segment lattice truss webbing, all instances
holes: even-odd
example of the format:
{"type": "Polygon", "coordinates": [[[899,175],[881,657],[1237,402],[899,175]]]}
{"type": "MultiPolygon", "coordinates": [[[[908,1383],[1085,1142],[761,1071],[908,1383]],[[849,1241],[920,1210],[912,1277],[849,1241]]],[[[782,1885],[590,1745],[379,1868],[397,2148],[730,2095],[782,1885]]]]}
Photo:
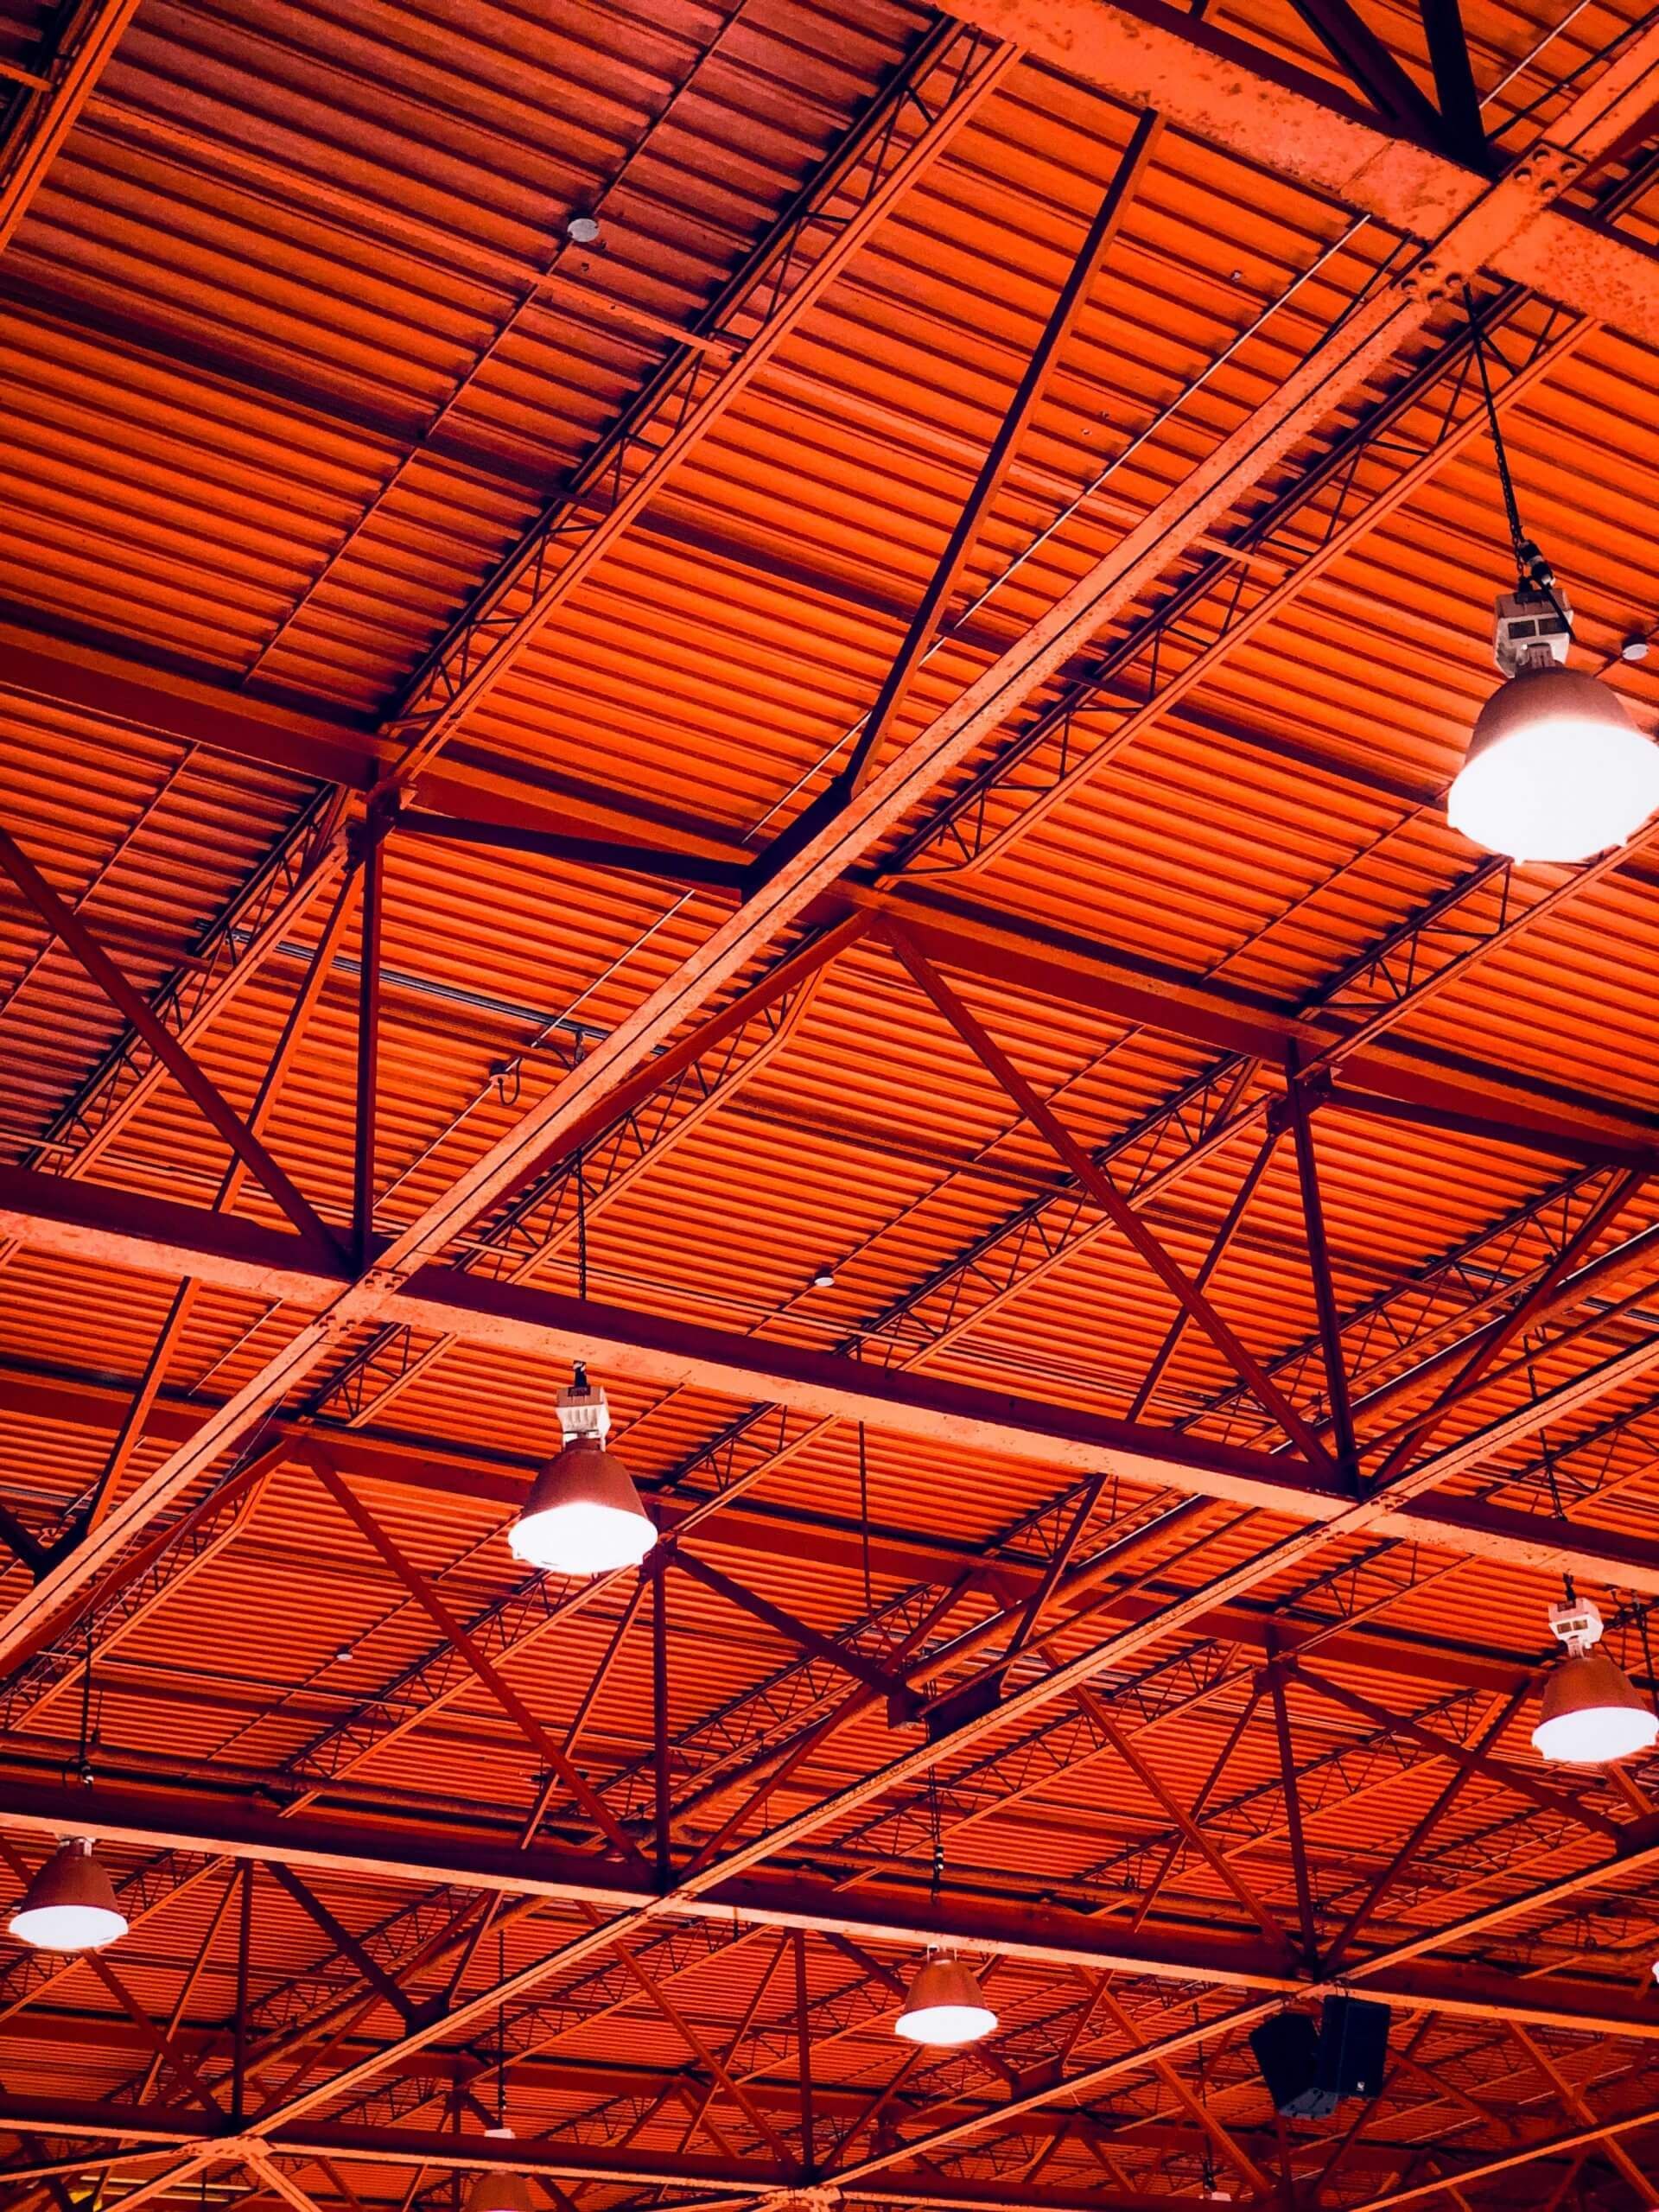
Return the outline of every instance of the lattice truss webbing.
{"type": "MultiPolygon", "coordinates": [[[[808,1661],[787,1671],[779,1690],[768,1688],[745,1708],[750,1716],[766,1712],[766,1726],[746,1740],[754,1748],[763,1745],[772,1730],[792,1715],[816,1711],[832,1671],[808,1661]],[[781,1708],[772,1702],[780,1694],[786,1700],[781,1708]]],[[[542,1584],[531,1582],[497,1603],[474,1626],[499,1656],[512,1650],[527,1627],[535,1627],[556,1616],[542,1584]]],[[[416,1690],[425,1698],[440,1690],[441,1677],[452,1684],[460,1681],[464,1672],[448,1647],[440,1647],[432,1654],[431,1669],[405,1679],[403,1691],[416,1690]]],[[[709,1724],[712,1742],[725,1749],[744,1747],[743,1721],[716,1713],[709,1724]]],[[[324,1746],[311,1772],[342,1771],[345,1760],[335,1765],[336,1752],[324,1746]]],[[[358,1738],[362,1745],[373,1741],[379,1732],[371,1713],[367,1735],[358,1738]]],[[[692,1746],[687,1746],[694,1776],[699,1769],[692,1746]]]]}
{"type": "MultiPolygon", "coordinates": [[[[1064,1239],[1057,1245],[1048,1245],[1048,1256],[1052,1256],[1055,1250],[1064,1249],[1064,1239]]],[[[1374,963],[1374,966],[1378,973],[1382,973],[1382,969],[1385,969],[1385,963],[1374,963]]],[[[1181,1119],[1176,1118],[1169,1126],[1181,1126],[1181,1119]]],[[[400,1365],[398,1365],[398,1375],[403,1370],[403,1356],[400,1356],[400,1365]]]]}
{"type": "MultiPolygon", "coordinates": [[[[324,1993],[323,1989],[297,1987],[273,2004],[273,2017],[279,2021],[292,2021],[296,2012],[319,2000],[324,1993]]],[[[391,1956],[404,1962],[410,1957],[410,1943],[418,1943],[422,1929],[403,1918],[395,1928],[397,1942],[391,1956]]],[[[557,2017],[550,2024],[545,2009],[527,2009],[525,2018],[538,2036],[551,2026],[556,2033],[559,2020],[573,2017],[562,2005],[557,2017]]],[[[672,1941],[677,1949],[688,1940],[696,1954],[707,1948],[699,1935],[685,1937],[683,1931],[676,1930],[672,1941]]],[[[442,1915],[454,1900],[439,1897],[423,1902],[423,1910],[442,1915]]],[[[1382,1754],[1390,1767],[1397,1765],[1398,1751],[1384,1745],[1382,1754]]],[[[1427,1716],[1444,1719],[1444,1707],[1432,1707],[1427,1716]]],[[[577,2001],[574,2018],[584,2017],[582,2003],[577,2001]]],[[[337,1993],[339,1984],[325,1985],[329,1994],[337,1993]]]]}
{"type": "MultiPolygon", "coordinates": [[[[1371,1743],[1357,1745],[1303,1769],[1305,1802],[1317,1813],[1325,1769],[1333,1777],[1336,1794],[1344,1796],[1366,1785],[1368,1762],[1389,1777],[1401,1771],[1401,1751],[1384,1732],[1371,1743]]],[[[588,1976],[553,2000],[541,2002],[512,2016],[508,2032],[515,2051],[544,2048],[556,2037],[589,2017],[586,1996],[606,1981],[603,1974],[588,1976]]],[[[676,1961],[708,1956],[711,1942],[706,1928],[690,1931],[676,1929],[647,1955],[659,1971],[677,1970],[676,1961]]],[[[1433,1872],[1450,1884],[1490,1875],[1499,1862],[1494,1855],[1495,1834],[1488,1833],[1475,1839],[1478,1856],[1471,1859],[1467,1844],[1458,1847],[1462,1854],[1456,1866],[1433,1867],[1433,1872]]],[[[1266,1831],[1262,1803],[1217,1806],[1218,1823],[1248,1844],[1266,1831]],[[1236,1826],[1240,1812],[1247,1815],[1242,1830],[1236,1826]]],[[[1559,1838],[1539,1839],[1535,1820],[1522,1816],[1504,1839],[1512,1863],[1523,1850],[1552,1854],[1559,1838]]],[[[289,1992],[276,2007],[285,2020],[338,1988],[338,1984],[289,1992]]],[[[1467,1697],[1439,1700],[1416,1718],[1452,1726],[1467,1697]]],[[[397,1941],[389,1957],[407,1957],[414,1932],[406,1922],[388,1930],[397,1941]]],[[[401,2109],[411,2109],[407,2101],[428,2092],[403,2084],[395,2094],[401,2109]]],[[[606,1970],[626,1998],[632,1986],[620,1967],[606,1970]]],[[[1329,1899],[1332,1910],[1340,1914],[1347,1899],[1339,1891],[1329,1899]]],[[[952,1818],[959,1802],[954,1787],[945,1792],[952,1818]]],[[[426,1900],[425,1910],[442,1910],[445,1899],[426,1900]]],[[[862,1979],[849,1988],[864,1988],[862,1979]]]]}

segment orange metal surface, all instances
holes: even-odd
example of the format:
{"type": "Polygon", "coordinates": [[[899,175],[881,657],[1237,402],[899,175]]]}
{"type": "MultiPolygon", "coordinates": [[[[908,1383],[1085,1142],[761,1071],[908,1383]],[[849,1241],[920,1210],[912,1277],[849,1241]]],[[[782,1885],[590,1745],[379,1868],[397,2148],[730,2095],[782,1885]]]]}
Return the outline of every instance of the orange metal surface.
{"type": "MultiPolygon", "coordinates": [[[[1491,672],[1489,612],[1510,555],[1451,270],[1492,314],[1503,424],[1525,516],[1572,591],[1580,652],[1651,730],[1656,664],[1619,651],[1659,627],[1656,30],[1626,6],[1466,5],[1497,182],[1390,132],[1298,9],[979,0],[959,26],[893,0],[168,0],[32,9],[0,19],[1,826],[247,1116],[338,894],[350,918],[260,1134],[308,1206],[351,1243],[363,852],[391,803],[652,849],[658,873],[386,831],[373,1249],[330,1257],[245,1178],[217,1243],[203,1225],[232,1155],[175,1081],[124,1059],[121,1015],[8,881],[0,900],[0,1877],[7,1898],[60,1834],[96,1830],[133,1925],[99,1963],[0,1953],[0,2204],[440,2210],[482,2164],[518,2161],[551,2212],[709,2212],[758,2201],[1006,2208],[1636,2206],[1659,2184],[1654,1986],[1659,1769],[1547,1770],[1528,1739],[1563,1564],[1604,1608],[1614,1653],[1649,1690],[1659,1548],[1654,835],[1588,868],[1479,874],[1442,800],[1491,672]],[[658,1525],[708,1569],[607,1580],[526,1582],[505,1537],[583,1349],[658,1525]],[[815,829],[1150,92],[1166,120],[851,812],[815,829]],[[1376,2103],[1278,2126],[1245,2038],[1265,2012],[1340,1986],[1391,2005],[1391,2070],[1376,2103]],[[1333,1444],[1283,1046],[1336,1070],[1305,1095],[1363,1475],[1371,1479],[1481,1342],[1493,1356],[1385,1497],[1322,1465],[1333,1444]],[[891,2020],[930,1938],[972,1950],[1001,2025],[974,2051],[908,2057],[891,2020]],[[188,1265],[200,1276],[130,1454],[75,1541],[188,1265]],[[968,1014],[953,1024],[881,935],[897,912],[968,1014]],[[743,889],[673,876],[671,854],[756,860],[743,889]],[[1025,1116],[971,1044],[982,1029],[1046,1109],[1025,1116]],[[500,2037],[513,2147],[492,2145],[500,2037]],[[834,955],[756,985],[828,928],[834,955]],[[1211,1243],[1268,1138],[1237,1232],[1211,1243]],[[1076,1552],[1045,1572],[1093,1477],[1076,1552]]],[[[1416,11],[1363,0],[1370,31],[1432,92],[1416,11]]]]}

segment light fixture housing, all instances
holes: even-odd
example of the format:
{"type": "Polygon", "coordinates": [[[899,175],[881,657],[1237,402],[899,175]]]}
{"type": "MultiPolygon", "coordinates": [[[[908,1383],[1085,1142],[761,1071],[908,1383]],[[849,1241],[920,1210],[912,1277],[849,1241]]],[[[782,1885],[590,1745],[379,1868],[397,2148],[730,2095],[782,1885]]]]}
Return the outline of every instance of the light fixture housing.
{"type": "Polygon", "coordinates": [[[1563,593],[1552,583],[1548,590],[1522,590],[1498,597],[1494,658],[1507,678],[1482,709],[1447,802],[1448,823],[1478,845],[1521,861],[1578,862],[1628,841],[1659,804],[1659,745],[1637,728],[1619,699],[1594,677],[1564,665],[1570,639],[1570,615],[1563,593]]]}
{"type": "Polygon", "coordinates": [[[91,1839],[67,1840],[36,1872],[9,1923],[10,1934],[34,1948],[70,1954],[101,1949],[127,1934],[129,1921],[118,1906],[110,1873],[95,1854],[91,1839]]]}
{"type": "MultiPolygon", "coordinates": [[[[467,2193],[467,2212],[533,2212],[530,2192],[524,2175],[505,2169],[480,2171],[475,2177],[467,2193]]],[[[514,2141],[514,2131],[504,2124],[486,2130],[486,2139],[514,2141]]]]}
{"type": "Polygon", "coordinates": [[[1659,1718],[1608,1653],[1594,1649],[1603,1633],[1603,1622],[1593,1600],[1573,1599],[1552,1607],[1550,1624],[1568,1654],[1551,1672],[1544,1683],[1540,1719],[1531,1735],[1535,1748],[1550,1763],[1581,1766],[1606,1764],[1651,1748],[1659,1737],[1659,1718]]]}
{"type": "Polygon", "coordinates": [[[957,2048],[979,2041],[997,2029],[998,2017],[987,2003],[976,1976],[964,1961],[950,1954],[930,1954],[916,1972],[895,2025],[895,2032],[906,2040],[926,2047],[957,2048]]]}
{"type": "Polygon", "coordinates": [[[519,1560],[543,1572],[583,1579],[638,1565],[657,1542],[657,1532],[625,1465],[605,1447],[611,1423],[604,1390],[588,1383],[584,1369],[578,1365],[573,1383],[560,1391],[558,1416],[564,1438],[563,1448],[540,1471],[509,1535],[510,1548],[519,1560]]]}

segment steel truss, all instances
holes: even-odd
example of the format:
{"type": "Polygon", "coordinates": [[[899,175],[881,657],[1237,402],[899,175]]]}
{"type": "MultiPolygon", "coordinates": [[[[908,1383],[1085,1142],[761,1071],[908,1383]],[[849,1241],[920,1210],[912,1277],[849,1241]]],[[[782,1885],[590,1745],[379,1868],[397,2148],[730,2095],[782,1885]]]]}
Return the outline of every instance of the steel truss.
{"type": "MultiPolygon", "coordinates": [[[[906,879],[950,878],[983,868],[1123,752],[1136,735],[1179,705],[1236,646],[1282,612],[1300,591],[1398,508],[1486,426],[1467,324],[1434,348],[1240,531],[1230,547],[1203,557],[1151,612],[1095,654],[1090,670],[1001,738],[984,760],[899,847],[889,865],[906,879]]],[[[1532,309],[1523,289],[1510,285],[1488,295],[1478,311],[1498,405],[1510,404],[1557,367],[1586,334],[1582,321],[1546,308],[1532,309]]],[[[1357,972],[1360,1014],[1370,1010],[1357,972]]]]}
{"type": "MultiPolygon", "coordinates": [[[[533,1977],[524,1974],[512,1978],[529,1990],[532,1979],[551,1974],[574,1963],[579,1967],[582,1960],[574,1955],[580,1949],[583,1957],[593,1955],[582,1942],[553,1961],[543,1961],[534,1971],[533,1977]]],[[[1116,1639],[1114,1645],[1106,1648],[1109,1656],[1102,1656],[1099,1665],[1090,1668],[1095,1679],[1090,1686],[1097,1694],[1099,1683],[1109,1686],[1120,1659],[1131,1656],[1120,1647],[1122,1639],[1116,1639]]],[[[905,1770],[896,1777],[890,1773],[877,1778],[880,1788],[899,1786],[931,1762],[935,1753],[932,1749],[896,1764],[905,1770]]],[[[812,1826],[798,1820],[785,1823],[782,1836],[761,1839],[763,1845],[790,1847],[810,1838],[812,1826]]],[[[455,2032],[463,2032],[467,2018],[477,2016],[494,1999],[493,1992],[467,2000],[456,2008],[455,2032]]],[[[374,2066],[360,2063],[355,2068],[348,2067],[334,2088],[340,2094],[346,2094],[353,2086],[353,2074],[366,2079],[386,2055],[378,2053],[374,2066]]],[[[1021,1715],[1036,1703],[1032,1693],[1039,1685],[1024,1683],[1017,1688],[1009,1705],[1021,1715]]],[[[948,2128],[929,2140],[929,2148],[938,2156],[951,2152],[955,2140],[948,2128]]],[[[860,2173],[893,2163],[899,2154],[891,2152],[881,2154],[874,2162],[868,2161],[860,2173]]],[[[971,1737],[972,1730],[966,1726],[951,1732],[946,1752],[938,1754],[943,1759],[961,1738],[971,1737]]],[[[403,2037],[399,2048],[411,2049],[428,2031],[422,2029],[403,2037]]],[[[760,1844],[733,1853],[734,1858],[743,1862],[760,1854],[760,1844]]],[[[829,1815],[847,1809],[838,1803],[818,1808],[815,1819],[821,1821],[829,1815]]],[[[305,2093],[297,2101],[301,2106],[315,2107],[318,2099],[315,2091],[305,2093]]],[[[1145,2064],[1146,2053],[1136,2051],[1129,2063],[1136,2068],[1145,2064]]],[[[1097,2069],[1093,2074],[1086,2071],[1081,2078],[1085,2084],[1097,2078],[1097,2069]]],[[[614,1930],[597,1931],[608,1939],[613,1939],[614,1930]]],[[[446,696],[451,700],[460,696],[458,688],[446,696]]],[[[1080,1686],[1083,1678],[1080,1675],[1073,1687],[1080,1686]]],[[[1542,1405],[1546,1401],[1541,1396],[1536,1404],[1542,1405]]],[[[257,2159],[262,2153],[250,2152],[257,2159]]],[[[1248,1586],[1242,1580],[1237,1587],[1248,1586]]]]}

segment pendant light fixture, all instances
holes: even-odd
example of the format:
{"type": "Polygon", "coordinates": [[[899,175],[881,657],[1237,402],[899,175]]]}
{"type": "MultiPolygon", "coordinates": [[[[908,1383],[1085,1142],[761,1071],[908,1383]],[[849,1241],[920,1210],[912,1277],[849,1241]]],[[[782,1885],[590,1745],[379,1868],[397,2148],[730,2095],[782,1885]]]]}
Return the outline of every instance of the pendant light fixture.
{"type": "Polygon", "coordinates": [[[949,1953],[931,1953],[913,1976],[904,2005],[895,2023],[895,2033],[912,2043],[931,2048],[957,2048],[980,2041],[996,2029],[999,2017],[988,2005],[976,1976],[964,1961],[949,1953]]]}
{"type": "Polygon", "coordinates": [[[1571,607],[1546,558],[1524,532],[1491,386],[1481,323],[1466,290],[1471,338],[1516,561],[1516,588],[1496,601],[1495,659],[1506,679],[1482,709],[1447,803],[1447,821],[1474,843],[1520,861],[1577,862],[1629,840],[1659,804],[1659,746],[1636,727],[1620,700],[1593,677],[1565,666],[1573,638],[1571,607]]]}
{"type": "MultiPolygon", "coordinates": [[[[533,2212],[525,2177],[509,2169],[483,2171],[478,2173],[470,2186],[467,2200],[467,2212],[533,2212]]],[[[514,2141],[514,2130],[504,2125],[486,2130],[486,2140],[514,2141]]]]}
{"type": "Polygon", "coordinates": [[[1551,1608],[1550,1626],[1568,1654],[1548,1675],[1543,1688],[1541,1715],[1531,1738],[1535,1749],[1551,1763],[1582,1766],[1609,1764],[1651,1748],[1659,1737],[1659,1718],[1607,1651],[1595,1649],[1603,1636],[1603,1620],[1594,1600],[1577,1599],[1569,1584],[1567,1598],[1551,1608]]]}
{"type": "Polygon", "coordinates": [[[129,1921],[118,1906],[110,1873],[96,1855],[91,1839],[66,1840],[35,1873],[8,1925],[10,1934],[36,1949],[68,1953],[100,1950],[128,1933],[129,1921]]]}
{"type": "MultiPolygon", "coordinates": [[[[118,1904],[109,1871],[97,1857],[92,1838],[66,1840],[35,1874],[8,1924],[10,1933],[32,1948],[60,1954],[100,1950],[127,1935],[130,1923],[118,1904]]],[[[81,1681],[77,1769],[82,1785],[92,1784],[93,1640],[89,1617],[81,1681]]]]}
{"type": "Polygon", "coordinates": [[[570,1578],[587,1578],[637,1565],[656,1544],[657,1530],[624,1464],[605,1447],[611,1421],[604,1390],[589,1384],[585,1367],[577,1363],[571,1384],[560,1391],[557,1412],[564,1446],[536,1478],[521,1514],[508,1535],[514,1556],[534,1568],[570,1578]]]}
{"type": "MultiPolygon", "coordinates": [[[[988,2004],[977,1977],[963,1960],[948,1951],[931,1950],[912,1980],[903,2006],[894,2024],[895,2033],[906,2041],[925,2047],[944,2049],[963,2047],[980,2041],[996,2030],[999,2017],[988,2004]]],[[[927,1779],[928,1802],[932,1834],[931,1896],[935,1912],[939,1910],[944,1872],[944,1832],[937,1768],[930,1768],[927,1779]]]]}

